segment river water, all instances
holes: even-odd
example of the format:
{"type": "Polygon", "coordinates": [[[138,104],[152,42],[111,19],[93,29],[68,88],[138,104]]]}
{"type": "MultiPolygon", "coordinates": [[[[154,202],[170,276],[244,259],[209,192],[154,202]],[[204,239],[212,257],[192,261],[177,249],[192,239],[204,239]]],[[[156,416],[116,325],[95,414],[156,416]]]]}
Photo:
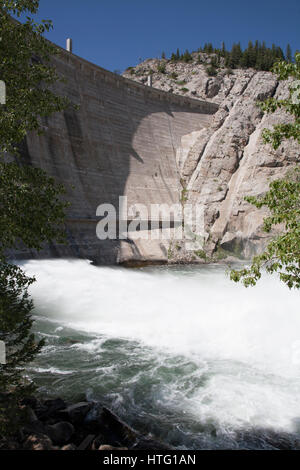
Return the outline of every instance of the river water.
{"type": "Polygon", "coordinates": [[[166,266],[136,269],[96,267],[86,260],[30,260],[23,265],[27,273],[36,277],[37,281],[30,289],[35,302],[35,332],[46,340],[46,346],[28,372],[36,381],[43,395],[60,396],[74,400],[82,398],[99,399],[135,428],[182,449],[253,448],[270,448],[287,445],[298,446],[296,441],[300,436],[300,311],[299,292],[291,291],[273,277],[265,275],[256,287],[247,289],[230,281],[223,266],[166,266]]]}

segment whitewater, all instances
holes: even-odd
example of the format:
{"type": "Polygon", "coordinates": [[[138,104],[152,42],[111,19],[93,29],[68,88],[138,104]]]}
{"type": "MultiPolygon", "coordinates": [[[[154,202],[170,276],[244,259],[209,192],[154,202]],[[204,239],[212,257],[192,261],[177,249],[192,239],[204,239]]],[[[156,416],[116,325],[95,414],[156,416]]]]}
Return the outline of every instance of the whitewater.
{"type": "Polygon", "coordinates": [[[225,267],[216,265],[202,266],[166,266],[131,269],[116,267],[97,267],[87,260],[31,260],[21,264],[28,274],[37,278],[30,289],[35,305],[35,331],[38,337],[45,339],[46,344],[41,354],[28,370],[28,374],[37,382],[41,394],[76,399],[80,396],[103,401],[134,427],[179,448],[277,448],[279,442],[296,442],[300,436],[300,311],[299,292],[290,290],[275,277],[265,274],[256,287],[247,289],[229,280],[225,267]]]}

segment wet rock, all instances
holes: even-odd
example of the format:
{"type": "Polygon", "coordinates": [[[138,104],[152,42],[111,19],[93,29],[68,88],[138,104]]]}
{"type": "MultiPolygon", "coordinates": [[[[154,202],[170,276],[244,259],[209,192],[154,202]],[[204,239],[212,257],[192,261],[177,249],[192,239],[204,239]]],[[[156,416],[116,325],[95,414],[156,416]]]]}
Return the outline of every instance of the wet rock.
{"type": "Polygon", "coordinates": [[[78,424],[83,422],[92,405],[90,403],[86,402],[80,402],[69,406],[63,410],[60,411],[60,416],[65,419],[72,422],[74,424],[78,424]]]}
{"type": "Polygon", "coordinates": [[[60,445],[68,443],[74,433],[74,427],[71,423],[67,422],[60,422],[53,425],[50,425],[46,426],[46,432],[54,444],[58,444],[60,445]]]}
{"type": "Polygon", "coordinates": [[[37,434],[35,433],[42,434],[46,434],[45,424],[39,420],[36,420],[30,423],[26,423],[22,430],[24,434],[28,435],[29,434],[37,434]]]}
{"type": "Polygon", "coordinates": [[[72,444],[68,444],[62,447],[61,450],[77,450],[77,448],[74,444],[70,443],[72,444]]]}
{"type": "Polygon", "coordinates": [[[105,437],[103,434],[98,434],[96,438],[94,440],[92,444],[92,450],[97,450],[102,445],[106,442],[105,437]]]}
{"type": "Polygon", "coordinates": [[[101,445],[98,450],[103,450],[105,451],[110,450],[114,451],[115,450],[128,450],[128,448],[126,447],[116,447],[109,445],[101,445]]]}
{"type": "Polygon", "coordinates": [[[29,436],[28,437],[23,446],[24,451],[25,450],[53,450],[54,448],[51,440],[47,435],[43,434],[34,434],[29,436]]]}
{"type": "MultiPolygon", "coordinates": [[[[27,423],[12,440],[0,440],[0,449],[49,450],[126,450],[131,449],[138,450],[142,449],[157,450],[171,449],[170,447],[149,438],[145,438],[133,429],[110,410],[98,402],[88,402],[84,401],[68,406],[63,409],[58,409],[66,403],[62,399],[38,401],[36,405],[36,412],[26,403],[20,407],[27,413],[27,423]],[[43,421],[36,416],[42,411],[43,421]],[[53,422],[56,415],[57,421],[53,422]]],[[[27,402],[34,406],[34,402],[27,402]]]]}
{"type": "Polygon", "coordinates": [[[92,403],[91,405],[90,403],[90,408],[84,419],[84,423],[91,428],[95,428],[95,432],[97,428],[102,419],[103,406],[99,403],[92,403]]]}
{"type": "MultiPolygon", "coordinates": [[[[109,430],[110,438],[115,438],[115,443],[117,442],[128,445],[132,445],[138,437],[138,433],[128,425],[124,422],[110,410],[104,406],[101,415],[102,422],[106,431],[109,430]]],[[[112,445],[114,445],[114,442],[108,442],[112,445]]],[[[107,435],[104,436],[107,437],[107,435]]]]}
{"type": "Polygon", "coordinates": [[[48,407],[50,410],[55,411],[53,410],[57,411],[65,408],[66,406],[66,402],[60,398],[55,398],[57,399],[52,399],[46,400],[44,401],[44,405],[48,407]]]}
{"type": "Polygon", "coordinates": [[[95,435],[89,435],[85,437],[85,438],[80,444],[77,449],[78,450],[89,450],[87,449],[91,448],[92,443],[95,437],[95,435]]]}
{"type": "Polygon", "coordinates": [[[59,398],[55,399],[52,399],[44,401],[44,402],[37,406],[36,411],[38,418],[43,420],[48,418],[51,417],[55,419],[59,417],[58,413],[67,407],[67,405],[65,401],[59,398]]]}
{"type": "Polygon", "coordinates": [[[137,441],[131,448],[131,450],[172,450],[172,447],[165,444],[159,441],[154,440],[149,438],[140,437],[137,441]]]}

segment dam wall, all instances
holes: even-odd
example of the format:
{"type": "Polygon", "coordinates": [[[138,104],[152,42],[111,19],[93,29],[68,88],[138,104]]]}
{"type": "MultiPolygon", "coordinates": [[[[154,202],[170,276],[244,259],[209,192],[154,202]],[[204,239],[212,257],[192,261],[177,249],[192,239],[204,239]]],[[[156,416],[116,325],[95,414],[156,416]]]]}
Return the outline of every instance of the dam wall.
{"type": "Polygon", "coordinates": [[[22,151],[27,162],[43,169],[66,187],[67,193],[66,198],[70,203],[66,220],[67,245],[49,244],[39,253],[23,251],[18,253],[18,258],[39,257],[79,257],[90,258],[98,263],[109,264],[139,260],[162,261],[167,259],[167,244],[159,241],[111,240],[99,240],[96,235],[96,226],[99,219],[96,215],[97,206],[106,202],[118,208],[119,196],[127,196],[129,204],[170,204],[179,203],[182,189],[176,161],[176,152],[180,144],[182,136],[209,126],[212,116],[219,109],[216,104],[175,95],[145,86],[115,74],[61,49],[61,54],[53,59],[57,71],[66,80],[55,85],[56,92],[69,98],[79,109],[70,108],[43,120],[44,134],[39,136],[32,133],[28,135],[22,151]]]}

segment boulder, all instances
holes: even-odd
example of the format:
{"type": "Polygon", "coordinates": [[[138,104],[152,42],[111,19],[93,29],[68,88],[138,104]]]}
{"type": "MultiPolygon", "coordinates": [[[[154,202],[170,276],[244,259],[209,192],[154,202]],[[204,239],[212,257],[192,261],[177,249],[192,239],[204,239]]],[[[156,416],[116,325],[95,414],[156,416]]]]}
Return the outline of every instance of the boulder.
{"type": "Polygon", "coordinates": [[[65,408],[66,407],[66,403],[63,399],[59,398],[54,398],[56,399],[52,399],[46,400],[44,401],[44,405],[48,407],[51,411],[57,411],[65,408]]]}
{"type": "Polygon", "coordinates": [[[90,449],[90,448],[95,437],[95,435],[91,435],[86,436],[82,442],[80,444],[77,449],[78,450],[86,450],[90,449]]]}
{"type": "Polygon", "coordinates": [[[97,402],[89,404],[91,405],[84,419],[85,424],[91,427],[97,427],[98,423],[101,421],[103,408],[101,404],[97,402]]]}
{"type": "Polygon", "coordinates": [[[51,417],[55,419],[59,417],[58,413],[67,407],[67,405],[65,401],[59,398],[55,398],[57,399],[50,399],[45,401],[39,405],[37,406],[36,411],[38,418],[43,420],[47,419],[51,417]]]}
{"type": "Polygon", "coordinates": [[[68,443],[74,433],[74,427],[71,423],[62,421],[64,422],[59,422],[53,425],[47,425],[45,430],[47,434],[50,438],[54,444],[58,444],[60,445],[68,443]]]}
{"type": "Polygon", "coordinates": [[[77,448],[74,444],[70,443],[71,444],[68,444],[62,447],[61,450],[77,450],[77,448]]]}
{"type": "Polygon", "coordinates": [[[105,437],[109,437],[111,441],[110,444],[114,444],[119,443],[127,445],[132,445],[138,437],[138,433],[127,424],[124,422],[110,410],[103,406],[101,417],[103,425],[103,429],[106,430],[105,437]]]}
{"type": "Polygon", "coordinates": [[[51,440],[47,435],[43,434],[33,434],[29,436],[28,437],[23,446],[24,451],[25,450],[53,450],[54,448],[51,440]]]}
{"type": "Polygon", "coordinates": [[[69,406],[63,410],[60,411],[60,416],[65,419],[73,423],[74,424],[78,424],[83,422],[92,405],[90,403],[86,402],[80,402],[69,406]]]}
{"type": "Polygon", "coordinates": [[[126,447],[116,447],[109,445],[101,445],[98,450],[110,451],[113,450],[111,451],[118,450],[128,450],[128,448],[126,447]]]}
{"type": "Polygon", "coordinates": [[[22,428],[22,432],[27,435],[32,434],[46,434],[45,425],[42,421],[38,420],[34,420],[36,421],[29,422],[22,428]]]}
{"type": "Polygon", "coordinates": [[[221,88],[221,84],[220,79],[216,78],[216,79],[209,78],[206,85],[206,95],[208,98],[212,98],[216,96],[219,92],[221,88]]]}
{"type": "Polygon", "coordinates": [[[92,450],[98,450],[100,446],[104,444],[106,441],[105,436],[102,434],[98,434],[95,438],[92,444],[92,450]]]}
{"type": "Polygon", "coordinates": [[[140,437],[136,442],[131,448],[131,450],[152,450],[156,451],[165,450],[172,450],[172,447],[161,442],[150,438],[140,437]]]}

